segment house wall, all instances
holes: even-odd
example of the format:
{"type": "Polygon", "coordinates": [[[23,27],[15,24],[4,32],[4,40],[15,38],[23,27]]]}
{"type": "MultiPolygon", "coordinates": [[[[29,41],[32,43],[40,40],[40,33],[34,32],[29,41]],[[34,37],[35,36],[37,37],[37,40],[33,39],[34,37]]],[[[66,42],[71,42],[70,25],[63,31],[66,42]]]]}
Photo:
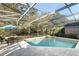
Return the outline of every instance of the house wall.
{"type": "Polygon", "coordinates": [[[65,34],[78,34],[79,32],[79,26],[68,26],[70,27],[65,27],[65,34]]]}

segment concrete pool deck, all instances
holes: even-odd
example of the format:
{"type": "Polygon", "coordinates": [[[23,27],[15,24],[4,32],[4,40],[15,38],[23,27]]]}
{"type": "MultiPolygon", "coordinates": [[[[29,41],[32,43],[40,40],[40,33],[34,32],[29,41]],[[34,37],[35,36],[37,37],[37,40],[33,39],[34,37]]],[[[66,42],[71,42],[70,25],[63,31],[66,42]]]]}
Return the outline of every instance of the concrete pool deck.
{"type": "MultiPolygon", "coordinates": [[[[5,51],[4,53],[0,54],[2,56],[79,56],[79,41],[75,48],[66,48],[52,47],[47,47],[35,46],[31,46],[27,43],[26,43],[23,41],[21,41],[18,46],[18,44],[14,45],[14,48],[15,46],[14,50],[10,51],[5,51]]],[[[35,39],[36,41],[36,38],[30,38],[26,40],[35,39]]],[[[42,37],[39,38],[38,36],[39,39],[42,38],[42,37]]],[[[45,37],[43,37],[43,38],[44,38],[45,37]]],[[[11,47],[11,49],[12,49],[12,48],[11,47]]],[[[8,48],[8,50],[9,50],[9,49],[8,48]]]]}
{"type": "Polygon", "coordinates": [[[26,48],[22,48],[15,51],[7,55],[8,56],[79,56],[79,49],[73,48],[56,48],[52,47],[54,48],[50,47],[39,47],[33,46],[29,46],[26,48]]]}
{"type": "MultiPolygon", "coordinates": [[[[27,44],[26,46],[28,47],[23,48],[25,47],[22,47],[11,52],[10,50],[9,52],[5,54],[5,51],[2,56],[79,56],[79,48],[61,48],[49,47],[45,47],[35,46],[31,46],[27,44]]],[[[20,46],[18,45],[15,46],[19,46],[17,48],[20,46]]],[[[21,44],[20,43],[20,45],[21,45],[21,44]]],[[[14,47],[14,49],[15,49],[15,48],[14,47]]]]}

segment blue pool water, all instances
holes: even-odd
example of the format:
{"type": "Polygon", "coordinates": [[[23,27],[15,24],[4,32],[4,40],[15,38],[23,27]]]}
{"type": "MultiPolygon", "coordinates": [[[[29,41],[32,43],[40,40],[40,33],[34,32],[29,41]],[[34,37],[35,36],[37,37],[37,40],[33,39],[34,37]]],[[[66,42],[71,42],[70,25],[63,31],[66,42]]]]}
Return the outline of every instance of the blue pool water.
{"type": "Polygon", "coordinates": [[[33,46],[37,46],[50,47],[58,47],[71,48],[75,48],[75,47],[77,43],[78,42],[76,42],[69,40],[56,39],[51,38],[47,38],[42,40],[36,40],[28,41],[26,42],[33,46]]]}

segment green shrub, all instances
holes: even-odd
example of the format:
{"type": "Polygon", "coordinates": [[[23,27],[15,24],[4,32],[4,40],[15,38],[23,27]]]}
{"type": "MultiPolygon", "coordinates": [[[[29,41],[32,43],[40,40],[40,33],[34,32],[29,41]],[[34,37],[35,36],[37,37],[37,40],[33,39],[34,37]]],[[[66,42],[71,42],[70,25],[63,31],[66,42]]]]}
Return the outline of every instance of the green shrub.
{"type": "Polygon", "coordinates": [[[55,36],[64,37],[66,36],[63,28],[56,33],[55,32],[55,36]]]}
{"type": "Polygon", "coordinates": [[[65,36],[64,29],[65,28],[56,28],[58,27],[54,28],[51,35],[53,36],[57,36],[61,37],[65,36]]]}
{"type": "Polygon", "coordinates": [[[28,35],[28,31],[27,30],[23,28],[24,29],[19,29],[15,30],[15,34],[18,35],[28,35]]]}

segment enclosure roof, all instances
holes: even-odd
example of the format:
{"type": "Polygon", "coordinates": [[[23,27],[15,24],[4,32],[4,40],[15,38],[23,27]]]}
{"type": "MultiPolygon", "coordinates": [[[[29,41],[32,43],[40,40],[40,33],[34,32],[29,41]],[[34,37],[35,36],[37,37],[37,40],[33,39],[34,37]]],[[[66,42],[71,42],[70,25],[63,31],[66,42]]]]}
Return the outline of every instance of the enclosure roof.
{"type": "Polygon", "coordinates": [[[78,18],[79,20],[79,7],[78,9],[79,5],[78,3],[68,3],[70,4],[66,3],[36,3],[32,8],[31,4],[32,6],[32,3],[23,3],[25,4],[19,3],[20,4],[16,3],[17,4],[13,3],[9,4],[10,3],[1,3],[0,6],[1,7],[0,10],[0,20],[5,21],[6,20],[11,21],[15,21],[15,20],[19,23],[18,19],[19,20],[25,20],[23,19],[27,20],[28,24],[34,22],[35,22],[35,20],[41,23],[45,23],[47,21],[48,23],[48,20],[46,20],[47,18],[45,17],[48,17],[53,18],[51,22],[55,24],[67,23],[75,21],[78,21],[79,22],[78,18]],[[56,15],[52,13],[53,12],[57,13],[56,14],[56,15]],[[32,16],[34,17],[36,18],[32,18],[32,16]],[[52,14],[53,16],[54,17],[51,16],[52,14]],[[42,20],[44,21],[39,21],[42,20]]]}
{"type": "Polygon", "coordinates": [[[72,22],[74,23],[69,23],[64,26],[79,26],[79,22],[72,22]]]}

